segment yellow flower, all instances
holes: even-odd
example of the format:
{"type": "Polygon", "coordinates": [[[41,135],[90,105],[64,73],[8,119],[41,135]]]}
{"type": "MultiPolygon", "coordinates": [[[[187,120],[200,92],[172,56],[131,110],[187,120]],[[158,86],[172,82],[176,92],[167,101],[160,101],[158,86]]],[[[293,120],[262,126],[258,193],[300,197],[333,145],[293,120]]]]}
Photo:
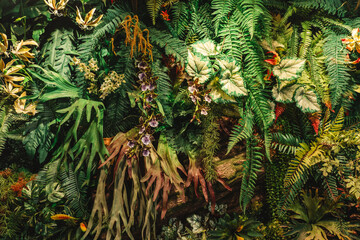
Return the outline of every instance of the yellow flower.
{"type": "Polygon", "coordinates": [[[236,240],[244,240],[244,238],[237,235],[236,238],[236,240]]]}
{"type": "Polygon", "coordinates": [[[354,47],[359,54],[360,52],[360,43],[359,28],[357,28],[352,30],[352,38],[348,38],[342,39],[342,42],[347,45],[346,48],[347,49],[350,51],[353,51],[354,49],[354,47]]]}
{"type": "Polygon", "coordinates": [[[77,7],[77,12],[76,21],[80,26],[83,29],[89,29],[93,27],[96,27],[100,22],[103,16],[104,15],[100,15],[99,17],[92,21],[91,20],[96,9],[97,8],[94,8],[87,13],[85,17],[85,21],[81,16],[81,14],[78,8],[77,7]]]}

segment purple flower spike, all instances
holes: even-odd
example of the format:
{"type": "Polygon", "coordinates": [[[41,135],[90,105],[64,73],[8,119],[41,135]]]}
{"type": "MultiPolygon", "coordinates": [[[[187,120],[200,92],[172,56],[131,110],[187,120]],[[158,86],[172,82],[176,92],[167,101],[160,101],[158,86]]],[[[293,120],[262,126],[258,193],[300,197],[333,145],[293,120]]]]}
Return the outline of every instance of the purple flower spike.
{"type": "Polygon", "coordinates": [[[211,97],[207,94],[206,94],[204,98],[205,101],[209,103],[213,102],[212,101],[211,97]]]}
{"type": "Polygon", "coordinates": [[[150,92],[151,91],[155,90],[156,86],[156,84],[150,83],[149,88],[150,92]]]}
{"type": "Polygon", "coordinates": [[[141,127],[140,131],[139,129],[139,134],[143,134],[145,131],[145,127],[141,127]]]}
{"type": "Polygon", "coordinates": [[[142,153],[142,154],[144,157],[148,157],[150,154],[150,153],[149,149],[147,149],[145,148],[142,153]]]}
{"type": "Polygon", "coordinates": [[[140,72],[142,73],[139,73],[138,78],[142,81],[146,78],[146,74],[144,72],[140,72]]]}
{"type": "Polygon", "coordinates": [[[197,99],[198,98],[194,95],[190,95],[190,97],[193,103],[196,103],[197,99]]]}
{"type": "Polygon", "coordinates": [[[194,93],[197,89],[196,89],[195,85],[191,85],[193,86],[189,86],[188,89],[190,92],[190,93],[194,93]]]}
{"type": "Polygon", "coordinates": [[[145,134],[144,138],[143,136],[141,140],[144,145],[149,145],[151,143],[150,136],[149,134],[145,134]]]}
{"type": "Polygon", "coordinates": [[[158,123],[159,124],[157,120],[154,118],[150,120],[149,125],[153,128],[154,128],[158,127],[158,123]]]}
{"type": "Polygon", "coordinates": [[[148,95],[146,98],[147,103],[148,102],[152,102],[153,98],[152,95],[148,95]]]}
{"type": "Polygon", "coordinates": [[[147,67],[147,63],[145,62],[142,62],[138,63],[138,68],[141,69],[146,69],[147,67]]]}
{"type": "Polygon", "coordinates": [[[128,141],[128,144],[127,142],[128,147],[133,148],[135,145],[136,144],[132,141],[128,141]]]}
{"type": "Polygon", "coordinates": [[[141,90],[144,91],[149,90],[149,85],[148,85],[144,83],[142,84],[141,85],[141,90]]]}
{"type": "Polygon", "coordinates": [[[206,109],[204,108],[202,108],[201,111],[201,115],[207,115],[208,113],[206,109]]]}

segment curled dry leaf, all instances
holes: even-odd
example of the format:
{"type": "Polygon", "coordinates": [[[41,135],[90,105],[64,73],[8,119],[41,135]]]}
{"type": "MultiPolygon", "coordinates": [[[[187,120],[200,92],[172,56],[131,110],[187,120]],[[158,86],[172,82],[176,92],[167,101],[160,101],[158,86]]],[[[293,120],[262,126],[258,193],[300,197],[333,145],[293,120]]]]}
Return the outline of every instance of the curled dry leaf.
{"type": "Polygon", "coordinates": [[[23,81],[25,78],[21,76],[13,75],[16,74],[26,66],[24,65],[17,65],[13,66],[13,65],[16,60],[14,59],[10,61],[5,65],[5,64],[2,58],[0,61],[0,69],[1,73],[0,74],[0,78],[3,78],[6,84],[7,83],[11,83],[15,87],[19,87],[21,86],[14,83],[15,82],[23,81]]]}
{"type": "Polygon", "coordinates": [[[25,46],[33,45],[34,46],[38,46],[38,44],[33,40],[27,40],[25,41],[21,40],[21,41],[16,43],[11,51],[14,55],[15,55],[20,59],[28,62],[30,61],[29,58],[34,58],[34,54],[30,52],[31,49],[25,46]]]}
{"type": "Polygon", "coordinates": [[[5,85],[2,85],[2,87],[7,94],[12,96],[16,98],[20,98],[18,97],[20,96],[16,95],[22,91],[22,87],[15,87],[10,83],[5,83],[5,85]]]}
{"type": "Polygon", "coordinates": [[[50,12],[56,16],[62,16],[62,14],[58,11],[61,11],[65,9],[66,5],[67,4],[69,0],[61,0],[57,3],[56,4],[56,0],[44,0],[45,4],[50,8],[50,12]]]}
{"type": "Polygon", "coordinates": [[[3,42],[4,43],[0,42],[0,55],[4,54],[7,58],[8,56],[8,51],[7,53],[8,45],[8,40],[6,34],[2,33],[0,33],[0,34],[2,38],[3,42]]]}
{"type": "Polygon", "coordinates": [[[26,106],[26,100],[24,99],[19,99],[26,96],[26,92],[23,92],[18,99],[15,100],[14,105],[15,111],[20,114],[21,113],[25,114],[34,115],[36,114],[36,104],[32,103],[31,103],[26,106]]]}

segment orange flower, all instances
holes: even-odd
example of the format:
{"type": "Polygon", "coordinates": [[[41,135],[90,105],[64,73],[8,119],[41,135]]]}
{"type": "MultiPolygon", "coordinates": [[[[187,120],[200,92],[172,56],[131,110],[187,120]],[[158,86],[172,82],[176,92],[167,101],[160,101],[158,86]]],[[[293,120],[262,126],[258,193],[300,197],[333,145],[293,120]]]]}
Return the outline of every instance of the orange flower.
{"type": "Polygon", "coordinates": [[[21,195],[22,190],[26,185],[28,181],[26,181],[23,177],[19,177],[17,182],[12,185],[11,186],[11,190],[15,192],[17,195],[17,197],[20,197],[21,195]]]}
{"type": "Polygon", "coordinates": [[[280,60],[281,60],[279,54],[277,52],[273,51],[270,51],[266,53],[272,53],[273,55],[274,56],[270,59],[263,60],[266,62],[272,65],[276,65],[279,64],[280,60]]]}
{"type": "Polygon", "coordinates": [[[83,222],[81,222],[80,224],[80,228],[84,233],[87,229],[86,224],[83,222]]]}
{"type": "Polygon", "coordinates": [[[0,171],[0,176],[3,176],[1,177],[6,178],[10,176],[11,174],[12,176],[12,172],[11,169],[7,168],[3,171],[0,171]]]}
{"type": "Polygon", "coordinates": [[[162,16],[165,21],[170,21],[169,14],[168,15],[167,10],[163,11],[162,11],[160,15],[162,16]]]}
{"type": "Polygon", "coordinates": [[[357,28],[352,30],[352,36],[348,38],[342,39],[342,42],[347,45],[346,48],[347,49],[350,51],[353,51],[354,49],[354,47],[359,54],[360,52],[360,43],[359,28],[357,28]]]}

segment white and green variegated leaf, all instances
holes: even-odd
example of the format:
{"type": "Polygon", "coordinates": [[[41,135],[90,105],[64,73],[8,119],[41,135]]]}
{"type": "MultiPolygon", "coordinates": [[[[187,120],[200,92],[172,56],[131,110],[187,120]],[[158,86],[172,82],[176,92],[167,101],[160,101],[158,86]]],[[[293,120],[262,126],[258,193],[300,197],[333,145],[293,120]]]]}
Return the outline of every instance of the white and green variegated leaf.
{"type": "Polygon", "coordinates": [[[248,94],[246,89],[244,86],[244,81],[242,77],[238,73],[234,74],[233,74],[228,70],[226,70],[222,75],[220,80],[219,81],[222,90],[226,93],[231,96],[238,97],[245,96],[248,94]]]}
{"type": "Polygon", "coordinates": [[[231,74],[234,74],[239,72],[240,70],[239,64],[237,62],[234,58],[230,57],[221,57],[223,58],[218,58],[216,59],[218,64],[219,65],[221,70],[224,71],[229,70],[231,74]]]}
{"type": "Polygon", "coordinates": [[[280,63],[273,68],[273,74],[278,77],[279,81],[288,81],[299,78],[301,74],[305,67],[305,60],[301,59],[282,59],[280,63]]]}
{"type": "Polygon", "coordinates": [[[188,51],[188,57],[187,61],[186,72],[191,76],[199,79],[199,83],[202,84],[206,82],[210,77],[212,74],[213,68],[212,70],[212,65],[209,58],[207,57],[202,56],[196,53],[192,53],[189,49],[188,51]]]}
{"type": "Polygon", "coordinates": [[[212,81],[211,82],[208,86],[208,90],[209,88],[211,91],[209,94],[213,102],[214,101],[216,103],[232,103],[236,102],[235,98],[231,96],[230,96],[225,92],[222,90],[219,84],[218,79],[216,79],[212,81]]]}
{"type": "Polygon", "coordinates": [[[282,85],[281,83],[280,86],[275,85],[272,91],[273,96],[275,100],[275,101],[283,103],[289,103],[294,101],[293,99],[295,91],[299,86],[298,84],[294,84],[283,86],[282,88],[281,84],[282,85]]]}
{"type": "Polygon", "coordinates": [[[199,53],[205,56],[212,56],[216,55],[220,53],[220,46],[217,46],[215,42],[213,40],[207,39],[203,39],[192,44],[191,46],[195,52],[199,53]]]}
{"type": "Polygon", "coordinates": [[[314,91],[309,89],[307,90],[303,87],[299,87],[296,91],[294,97],[295,102],[297,106],[298,107],[305,113],[311,113],[316,112],[321,110],[320,106],[318,102],[318,99],[314,91]]]}

